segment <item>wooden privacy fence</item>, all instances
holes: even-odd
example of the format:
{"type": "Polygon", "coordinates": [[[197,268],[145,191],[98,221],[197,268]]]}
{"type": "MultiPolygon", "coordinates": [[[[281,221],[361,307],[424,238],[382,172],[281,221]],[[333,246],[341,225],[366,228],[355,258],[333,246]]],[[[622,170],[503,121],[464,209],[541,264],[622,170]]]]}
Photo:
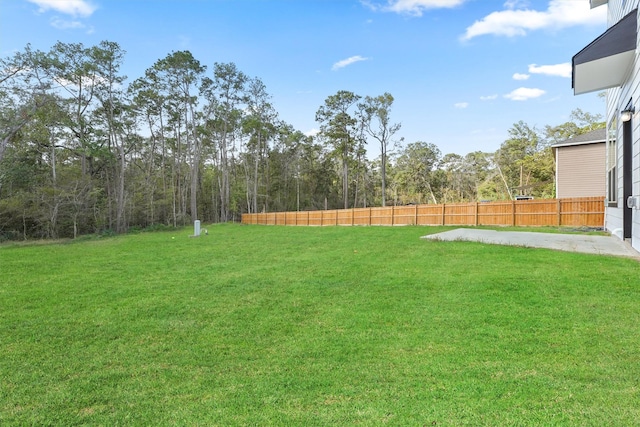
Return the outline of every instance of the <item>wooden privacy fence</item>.
{"type": "Polygon", "coordinates": [[[347,209],[337,210],[260,213],[242,215],[242,224],[317,226],[340,225],[352,226],[357,225],[463,225],[520,226],[559,226],[604,227],[604,198],[600,197],[582,198],[552,199],[444,204],[431,204],[347,209]]]}

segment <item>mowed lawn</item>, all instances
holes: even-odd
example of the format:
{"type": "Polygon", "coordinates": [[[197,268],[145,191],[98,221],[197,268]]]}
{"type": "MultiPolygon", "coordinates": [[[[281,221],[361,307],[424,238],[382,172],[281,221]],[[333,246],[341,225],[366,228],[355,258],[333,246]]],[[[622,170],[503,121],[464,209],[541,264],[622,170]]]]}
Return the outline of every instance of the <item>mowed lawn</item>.
{"type": "Polygon", "coordinates": [[[640,419],[640,263],[630,259],[461,242],[422,241],[419,237],[443,229],[424,227],[329,227],[319,228],[216,225],[200,238],[189,238],[192,229],[140,234],[59,244],[0,247],[0,425],[283,425],[317,426],[338,425],[488,425],[637,425],[640,419]]]}

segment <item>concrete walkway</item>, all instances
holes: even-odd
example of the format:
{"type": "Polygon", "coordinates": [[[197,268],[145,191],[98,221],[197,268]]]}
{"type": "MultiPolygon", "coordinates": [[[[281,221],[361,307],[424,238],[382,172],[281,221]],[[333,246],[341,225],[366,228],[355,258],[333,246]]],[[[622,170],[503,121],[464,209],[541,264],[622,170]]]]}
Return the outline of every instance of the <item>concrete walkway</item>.
{"type": "Polygon", "coordinates": [[[511,245],[526,247],[541,248],[595,254],[640,258],[640,253],[631,248],[632,247],[615,236],[600,236],[576,234],[559,234],[535,232],[522,232],[489,230],[466,228],[461,228],[445,232],[423,236],[424,239],[448,241],[472,241],[490,244],[511,245]]]}

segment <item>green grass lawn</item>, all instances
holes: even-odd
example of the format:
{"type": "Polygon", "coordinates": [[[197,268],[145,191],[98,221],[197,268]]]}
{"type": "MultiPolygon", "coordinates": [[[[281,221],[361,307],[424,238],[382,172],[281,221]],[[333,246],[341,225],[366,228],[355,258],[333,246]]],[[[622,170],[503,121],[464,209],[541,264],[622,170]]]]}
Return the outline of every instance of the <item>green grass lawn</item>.
{"type": "Polygon", "coordinates": [[[637,425],[640,415],[640,263],[630,259],[464,242],[424,241],[418,237],[443,229],[424,227],[335,227],[313,228],[218,225],[209,227],[209,236],[189,239],[190,229],[140,234],[62,244],[0,247],[0,425],[302,425],[488,425],[637,425]]]}

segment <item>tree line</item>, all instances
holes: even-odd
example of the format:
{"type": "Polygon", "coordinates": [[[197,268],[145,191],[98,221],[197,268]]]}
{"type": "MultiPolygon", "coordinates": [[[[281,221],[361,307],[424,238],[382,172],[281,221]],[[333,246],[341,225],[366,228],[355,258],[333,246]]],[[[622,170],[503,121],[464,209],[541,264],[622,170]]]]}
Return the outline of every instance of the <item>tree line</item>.
{"type": "Polygon", "coordinates": [[[315,115],[321,132],[310,137],[279,118],[266,87],[258,77],[249,77],[232,63],[201,64],[189,51],[172,52],[145,70],[144,75],[127,84],[121,69],[126,53],[117,43],[105,41],[96,46],[57,42],[47,53],[30,47],[0,60],[0,240],[11,239],[72,237],[93,233],[122,233],[134,228],[186,225],[196,219],[211,222],[238,221],[242,213],[325,209],[420,203],[443,203],[514,198],[516,194],[554,197],[554,160],[549,145],[603,125],[600,116],[574,110],[570,122],[539,131],[520,121],[509,130],[509,137],[495,153],[443,154],[435,144],[419,141],[407,143],[400,137],[401,125],[390,117],[394,99],[390,93],[363,97],[347,90],[328,96],[315,115]],[[379,150],[367,153],[368,142],[379,150]]]}

